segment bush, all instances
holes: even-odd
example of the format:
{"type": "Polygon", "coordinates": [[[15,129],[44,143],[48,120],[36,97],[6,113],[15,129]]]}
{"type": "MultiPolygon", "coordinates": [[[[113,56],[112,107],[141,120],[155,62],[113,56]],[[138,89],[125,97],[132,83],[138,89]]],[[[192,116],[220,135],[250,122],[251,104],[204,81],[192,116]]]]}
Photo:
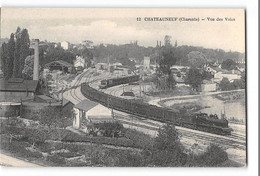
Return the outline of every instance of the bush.
{"type": "Polygon", "coordinates": [[[125,137],[131,140],[136,147],[141,148],[152,149],[152,147],[154,139],[150,136],[141,132],[134,130],[130,129],[126,129],[125,133],[125,137]]]}
{"type": "Polygon", "coordinates": [[[38,145],[45,142],[46,139],[47,141],[48,135],[47,133],[42,130],[30,129],[26,129],[28,130],[25,130],[24,136],[28,138],[28,140],[30,143],[38,145]]]}
{"type": "Polygon", "coordinates": [[[219,146],[212,144],[211,144],[203,154],[197,155],[190,154],[187,165],[190,166],[210,167],[215,167],[224,162],[228,160],[228,156],[226,152],[221,148],[219,146]]]}
{"type": "Polygon", "coordinates": [[[135,152],[127,150],[111,150],[105,153],[106,157],[104,158],[104,162],[106,166],[110,166],[127,167],[140,167],[145,166],[144,163],[143,157],[139,152],[135,152]]]}
{"type": "Polygon", "coordinates": [[[23,154],[28,158],[38,158],[36,159],[43,157],[42,153],[38,152],[33,152],[25,150],[27,151],[23,154]]]}
{"type": "Polygon", "coordinates": [[[136,147],[136,145],[130,139],[122,138],[116,138],[100,137],[96,137],[84,136],[71,132],[67,134],[67,136],[62,139],[62,141],[71,142],[91,142],[99,144],[103,143],[101,144],[113,145],[127,147],[136,147]]]}
{"type": "Polygon", "coordinates": [[[41,143],[38,147],[42,152],[49,153],[54,149],[54,145],[51,143],[44,142],[46,143],[41,143]]]}
{"type": "Polygon", "coordinates": [[[103,123],[98,123],[94,124],[94,128],[98,129],[101,133],[103,136],[108,137],[119,137],[121,135],[124,128],[122,124],[118,122],[105,122],[103,123]]]}
{"type": "Polygon", "coordinates": [[[78,156],[81,156],[75,153],[74,154],[74,150],[73,152],[63,153],[58,153],[57,155],[64,158],[70,158],[78,156]]]}
{"type": "Polygon", "coordinates": [[[55,154],[53,155],[47,156],[47,161],[50,161],[58,165],[59,166],[60,166],[66,163],[66,162],[64,158],[59,156],[60,155],[55,154]]]}
{"type": "Polygon", "coordinates": [[[42,154],[41,153],[36,151],[34,152],[27,150],[26,151],[26,147],[29,147],[29,145],[23,142],[17,141],[13,141],[11,144],[6,142],[1,141],[1,148],[2,150],[6,150],[16,155],[16,156],[26,158],[26,159],[37,158],[37,159],[42,157],[42,154]]]}
{"type": "Polygon", "coordinates": [[[223,149],[216,145],[213,144],[208,147],[206,152],[202,155],[200,159],[201,159],[207,162],[205,164],[209,166],[215,166],[227,160],[228,160],[228,156],[226,151],[223,150],[223,149]]]}

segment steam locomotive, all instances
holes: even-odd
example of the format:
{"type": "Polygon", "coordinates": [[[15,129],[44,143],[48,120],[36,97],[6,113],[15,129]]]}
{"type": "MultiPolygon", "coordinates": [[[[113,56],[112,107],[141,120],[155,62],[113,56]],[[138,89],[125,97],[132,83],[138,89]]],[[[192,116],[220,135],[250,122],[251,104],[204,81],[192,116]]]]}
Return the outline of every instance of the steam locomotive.
{"type": "Polygon", "coordinates": [[[193,129],[223,135],[227,135],[231,134],[232,130],[228,125],[228,121],[225,119],[220,119],[216,116],[209,115],[205,113],[200,113],[187,115],[171,109],[159,107],[138,101],[134,99],[126,99],[109,95],[95,89],[91,87],[85,83],[81,83],[81,91],[84,96],[93,101],[99,102],[101,104],[107,107],[124,112],[135,115],[165,123],[168,123],[193,129]]]}

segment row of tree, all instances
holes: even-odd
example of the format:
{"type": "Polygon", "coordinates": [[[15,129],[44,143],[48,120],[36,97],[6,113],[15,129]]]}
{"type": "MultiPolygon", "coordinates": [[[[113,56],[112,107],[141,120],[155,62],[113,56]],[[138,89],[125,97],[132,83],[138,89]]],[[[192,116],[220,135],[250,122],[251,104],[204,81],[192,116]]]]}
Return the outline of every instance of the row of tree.
{"type": "MultiPolygon", "coordinates": [[[[171,44],[170,37],[166,35],[163,48],[166,47],[171,47],[174,54],[176,58],[176,65],[191,66],[195,64],[196,67],[202,65],[207,62],[217,62],[221,63],[228,59],[232,60],[237,59],[245,58],[245,54],[243,53],[229,51],[228,53],[223,50],[219,49],[209,49],[201,47],[183,45],[178,47],[177,40],[174,45],[171,44]]],[[[155,47],[145,47],[137,45],[132,44],[116,45],[109,45],[105,46],[101,44],[93,49],[92,52],[94,56],[98,62],[107,62],[107,57],[112,59],[117,58],[119,59],[127,57],[130,58],[135,58],[136,63],[142,63],[144,56],[151,56],[151,63],[155,63],[159,57],[154,53],[160,48],[159,46],[155,47]]]]}
{"type": "Polygon", "coordinates": [[[12,77],[21,77],[26,57],[30,55],[30,51],[29,46],[30,48],[30,42],[29,35],[27,29],[22,29],[18,27],[15,33],[12,33],[8,42],[7,43],[3,43],[1,47],[1,61],[2,69],[4,76],[5,79],[8,79],[12,77]]]}

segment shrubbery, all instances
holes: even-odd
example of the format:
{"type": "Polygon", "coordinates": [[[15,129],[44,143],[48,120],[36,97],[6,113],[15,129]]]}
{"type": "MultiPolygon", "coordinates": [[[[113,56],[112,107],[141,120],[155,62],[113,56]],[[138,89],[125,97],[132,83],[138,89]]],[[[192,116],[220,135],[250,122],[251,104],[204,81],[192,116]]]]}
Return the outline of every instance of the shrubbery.
{"type": "Polygon", "coordinates": [[[233,90],[240,89],[244,89],[245,87],[245,81],[241,79],[237,79],[232,82],[229,81],[227,77],[226,79],[225,76],[221,81],[219,85],[220,89],[223,91],[233,90]]]}
{"type": "Polygon", "coordinates": [[[124,134],[126,138],[131,140],[135,145],[136,147],[144,149],[151,149],[153,144],[154,140],[151,136],[148,135],[138,131],[130,129],[126,129],[124,134]]]}
{"type": "Polygon", "coordinates": [[[212,144],[207,148],[206,152],[203,153],[199,155],[193,155],[191,154],[187,163],[187,166],[195,166],[204,167],[206,166],[211,167],[215,167],[224,162],[227,160],[228,160],[228,156],[226,151],[225,151],[221,148],[218,146],[214,144],[212,144]]]}
{"type": "Polygon", "coordinates": [[[50,161],[56,164],[58,165],[56,166],[61,166],[66,163],[65,159],[62,157],[56,154],[48,156],[47,157],[47,161],[50,161]]]}
{"type": "Polygon", "coordinates": [[[122,150],[120,151],[116,150],[112,150],[108,152],[106,157],[113,161],[111,162],[110,160],[109,164],[107,159],[105,162],[111,166],[110,164],[113,163],[112,167],[113,166],[124,167],[142,167],[146,165],[144,162],[143,157],[139,152],[124,151],[122,150]]]}
{"type": "MultiPolygon", "coordinates": [[[[190,154],[186,154],[180,141],[178,132],[173,125],[166,125],[159,129],[157,137],[153,138],[141,132],[135,130],[122,128],[120,124],[115,126],[122,131],[123,131],[124,137],[117,138],[105,137],[95,137],[80,135],[65,129],[53,129],[49,130],[41,129],[34,129],[15,127],[6,127],[5,133],[20,136],[22,140],[16,139],[10,143],[8,135],[2,135],[1,148],[15,153],[20,157],[37,159],[43,156],[40,152],[25,149],[33,144],[36,144],[38,150],[51,154],[55,150],[67,150],[71,152],[67,153],[57,153],[46,157],[47,161],[50,161],[58,166],[65,166],[66,164],[65,158],[68,158],[85,155],[88,161],[95,166],[116,166],[125,167],[148,166],[173,167],[184,166],[188,166],[192,167],[197,166],[208,166],[212,167],[220,165],[228,159],[227,153],[219,147],[215,145],[210,145],[204,153],[199,155],[190,154]],[[102,146],[103,144],[133,148],[131,150],[111,149],[102,146]],[[93,148],[89,145],[85,145],[74,143],[72,142],[82,142],[95,143],[93,148]],[[60,141],[62,142],[46,142],[45,139],[51,139],[60,141]],[[61,139],[60,134],[63,134],[61,139]]],[[[103,128],[109,132],[112,132],[111,128],[104,128],[107,124],[99,128],[103,128]]],[[[90,164],[87,163],[81,163],[82,166],[90,164]]],[[[74,162],[73,166],[78,166],[74,162]]],[[[110,135],[111,137],[111,133],[104,133],[110,135]]],[[[68,163],[69,167],[72,163],[68,163]]]]}
{"type": "Polygon", "coordinates": [[[183,166],[187,161],[187,156],[184,152],[184,148],[180,142],[179,137],[179,135],[174,125],[166,125],[159,129],[158,134],[158,135],[155,139],[154,145],[152,150],[151,161],[154,166],[170,167],[183,166]]]}
{"type": "Polygon", "coordinates": [[[208,166],[215,166],[229,159],[228,158],[227,151],[226,153],[223,149],[216,145],[213,144],[208,147],[206,152],[200,156],[199,157],[200,160],[205,161],[205,165],[208,166]]]}
{"type": "Polygon", "coordinates": [[[42,154],[39,152],[35,151],[33,152],[26,149],[26,147],[29,147],[30,145],[23,142],[18,141],[14,141],[11,143],[7,142],[6,139],[1,138],[1,150],[11,151],[9,152],[16,154],[16,156],[21,157],[28,159],[33,159],[31,158],[37,159],[42,157],[42,154]]]}
{"type": "Polygon", "coordinates": [[[96,130],[97,128],[100,133],[101,131],[102,136],[109,137],[117,137],[121,136],[124,128],[122,124],[118,122],[106,122],[102,123],[96,123],[93,125],[96,130]]]}

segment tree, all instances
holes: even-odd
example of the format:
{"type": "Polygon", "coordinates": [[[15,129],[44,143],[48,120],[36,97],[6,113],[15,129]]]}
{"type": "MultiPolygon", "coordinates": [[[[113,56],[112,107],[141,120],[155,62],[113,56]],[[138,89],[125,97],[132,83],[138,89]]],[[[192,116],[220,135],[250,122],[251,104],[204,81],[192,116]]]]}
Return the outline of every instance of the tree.
{"type": "Polygon", "coordinates": [[[83,58],[86,58],[86,66],[89,67],[90,67],[93,59],[93,55],[91,51],[90,51],[86,48],[85,48],[81,51],[80,51],[83,58]]]}
{"type": "Polygon", "coordinates": [[[241,79],[237,79],[233,81],[233,85],[234,89],[245,89],[245,82],[241,79]]]}
{"type": "Polygon", "coordinates": [[[172,37],[168,35],[165,35],[164,40],[165,46],[171,47],[171,39],[172,37]]]}
{"type": "Polygon", "coordinates": [[[50,62],[58,60],[62,60],[67,62],[73,64],[73,60],[76,58],[76,54],[69,51],[65,51],[63,48],[59,47],[53,48],[55,47],[49,47],[46,51],[46,53],[40,62],[41,66],[42,66],[50,62]]]}
{"type": "Polygon", "coordinates": [[[168,124],[159,129],[157,137],[155,139],[154,145],[152,153],[153,153],[152,160],[156,167],[157,166],[167,167],[172,166],[182,166],[186,163],[187,157],[187,156],[184,152],[184,148],[180,142],[179,137],[179,135],[174,125],[170,125],[168,124]]]}
{"type": "Polygon", "coordinates": [[[21,44],[20,57],[20,61],[19,74],[22,74],[23,67],[25,62],[26,57],[30,54],[30,50],[29,49],[30,45],[30,41],[28,31],[27,29],[23,29],[21,32],[21,44]]]}
{"type": "MultiPolygon", "coordinates": [[[[25,60],[25,62],[22,72],[23,77],[26,79],[32,79],[33,77],[34,61],[34,57],[32,54],[31,56],[27,56],[25,60]]],[[[39,66],[39,71],[40,69],[40,64],[39,66]]]]}
{"type": "Polygon", "coordinates": [[[224,69],[229,70],[236,69],[237,64],[236,63],[235,61],[231,59],[226,59],[228,60],[223,61],[221,65],[221,68],[224,69]]]}
{"type": "Polygon", "coordinates": [[[186,83],[191,85],[191,86],[194,90],[198,90],[201,85],[203,81],[203,75],[201,70],[194,68],[190,68],[190,70],[188,72],[187,77],[185,81],[186,83]]]}
{"type": "Polygon", "coordinates": [[[29,55],[30,51],[29,52],[30,41],[28,31],[29,30],[25,29],[21,30],[19,26],[15,34],[16,40],[15,44],[14,59],[13,65],[14,63],[13,70],[13,77],[21,77],[26,57],[29,55]]]}
{"type": "Polygon", "coordinates": [[[127,66],[133,69],[135,68],[135,62],[130,60],[128,57],[124,57],[126,58],[121,58],[120,61],[122,64],[122,65],[127,66]]]}
{"type": "Polygon", "coordinates": [[[191,66],[192,67],[196,68],[200,68],[205,64],[207,63],[207,59],[205,55],[202,53],[198,51],[191,51],[187,56],[189,60],[189,62],[191,66]]]}
{"type": "Polygon", "coordinates": [[[219,86],[222,91],[232,90],[232,87],[230,86],[232,86],[229,80],[227,79],[229,78],[224,77],[220,82],[219,86]]]}
{"type": "Polygon", "coordinates": [[[10,78],[12,76],[13,68],[14,65],[13,64],[15,56],[14,54],[15,50],[15,43],[14,36],[13,32],[10,36],[10,38],[7,45],[8,49],[7,50],[7,58],[6,58],[7,60],[5,61],[6,67],[5,66],[6,70],[5,70],[6,72],[6,79],[10,78]]]}
{"type": "Polygon", "coordinates": [[[174,46],[175,47],[179,46],[178,45],[177,41],[176,39],[174,46]]]}
{"type": "Polygon", "coordinates": [[[164,47],[162,50],[160,55],[161,55],[159,62],[159,72],[163,73],[164,74],[170,75],[171,73],[170,67],[176,63],[177,59],[174,54],[173,48],[171,47],[164,47]]]}
{"type": "Polygon", "coordinates": [[[8,70],[9,64],[9,60],[10,62],[8,55],[8,47],[6,43],[3,43],[1,49],[1,64],[4,78],[7,79],[8,79],[12,76],[12,69],[10,70],[9,68],[8,70]]]}
{"type": "Polygon", "coordinates": [[[31,130],[33,129],[28,129],[27,131],[26,129],[24,136],[28,137],[29,141],[30,143],[31,141],[32,147],[33,149],[36,143],[37,144],[44,143],[46,139],[47,140],[48,139],[48,135],[45,130],[44,132],[43,129],[39,129],[31,130]]]}
{"type": "Polygon", "coordinates": [[[223,150],[223,149],[218,146],[214,144],[211,144],[211,145],[207,147],[207,149],[205,153],[198,157],[198,163],[201,163],[202,161],[203,166],[210,166],[208,167],[216,166],[221,163],[222,163],[227,160],[228,160],[228,156],[227,152],[223,150]]]}
{"type": "Polygon", "coordinates": [[[20,60],[20,56],[21,40],[21,31],[20,27],[17,27],[17,29],[15,33],[16,42],[15,43],[14,59],[13,64],[14,64],[13,68],[12,72],[13,71],[12,77],[18,77],[19,75],[20,60]]]}
{"type": "Polygon", "coordinates": [[[61,122],[61,110],[58,108],[54,106],[55,107],[48,106],[46,107],[42,110],[41,110],[36,114],[37,118],[41,124],[46,125],[49,129],[53,126],[56,127],[60,126],[61,122]]]}
{"type": "Polygon", "coordinates": [[[60,127],[65,129],[67,127],[72,125],[75,114],[75,111],[73,109],[67,108],[63,108],[62,111],[62,115],[60,121],[60,127]]]}
{"type": "Polygon", "coordinates": [[[243,90],[246,86],[246,78],[245,71],[241,72],[241,78],[242,84],[241,88],[243,88],[243,90]]]}
{"type": "Polygon", "coordinates": [[[168,47],[163,47],[159,55],[159,67],[157,67],[157,77],[156,81],[158,82],[157,85],[162,88],[166,89],[172,89],[175,87],[176,83],[173,77],[171,70],[171,66],[175,64],[177,60],[177,58],[174,53],[174,48],[170,47],[172,46],[166,46],[168,47]],[[161,86],[162,85],[164,86],[161,86]]]}

